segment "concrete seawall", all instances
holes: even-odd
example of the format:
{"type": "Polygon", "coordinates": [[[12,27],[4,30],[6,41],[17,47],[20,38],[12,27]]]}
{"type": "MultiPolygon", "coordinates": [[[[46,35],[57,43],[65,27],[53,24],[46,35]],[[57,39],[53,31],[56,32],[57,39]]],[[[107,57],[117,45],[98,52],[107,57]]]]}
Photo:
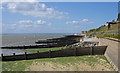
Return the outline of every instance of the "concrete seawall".
{"type": "Polygon", "coordinates": [[[120,42],[114,39],[102,38],[97,39],[98,38],[96,38],[99,42],[99,45],[103,45],[101,46],[105,45],[108,46],[106,51],[105,55],[108,60],[114,68],[114,69],[118,71],[118,63],[119,65],[118,56],[118,48],[119,50],[118,44],[120,44],[120,42]]]}

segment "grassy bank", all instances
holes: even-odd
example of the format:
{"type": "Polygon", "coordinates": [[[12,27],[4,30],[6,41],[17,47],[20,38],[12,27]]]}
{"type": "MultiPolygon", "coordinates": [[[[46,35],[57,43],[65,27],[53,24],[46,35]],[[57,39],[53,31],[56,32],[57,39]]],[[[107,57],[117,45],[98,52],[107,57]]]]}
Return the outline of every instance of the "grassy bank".
{"type": "Polygon", "coordinates": [[[37,53],[38,51],[41,52],[46,52],[50,50],[53,51],[60,50],[62,48],[66,48],[64,47],[57,47],[53,48],[40,48],[30,49],[26,49],[24,50],[28,53],[37,53]]]}
{"type": "Polygon", "coordinates": [[[112,24],[110,28],[109,31],[107,26],[102,26],[98,28],[89,30],[87,34],[88,35],[100,37],[108,37],[120,39],[120,34],[118,34],[118,24],[113,24],[113,26],[112,24]]]}
{"type": "Polygon", "coordinates": [[[3,68],[2,66],[3,71],[113,71],[113,68],[112,67],[109,63],[105,57],[106,56],[101,55],[99,56],[84,56],[72,57],[68,57],[54,58],[38,59],[31,60],[15,61],[6,62],[2,62],[3,66],[2,64],[3,68]]]}

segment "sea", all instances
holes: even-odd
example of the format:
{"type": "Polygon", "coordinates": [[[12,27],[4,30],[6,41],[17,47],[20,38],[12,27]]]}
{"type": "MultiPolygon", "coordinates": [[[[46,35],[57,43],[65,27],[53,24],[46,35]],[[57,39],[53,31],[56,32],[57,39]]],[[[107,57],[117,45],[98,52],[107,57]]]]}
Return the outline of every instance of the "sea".
{"type": "MultiPolygon", "coordinates": [[[[33,34],[2,34],[2,47],[7,46],[14,46],[29,45],[34,45],[35,43],[35,41],[47,39],[53,38],[57,38],[62,37],[68,35],[75,34],[73,33],[47,33],[37,34],[31,33],[33,34]]],[[[0,49],[0,54],[3,54],[5,56],[12,55],[14,53],[18,54],[22,54],[26,51],[23,49],[0,49]]]]}

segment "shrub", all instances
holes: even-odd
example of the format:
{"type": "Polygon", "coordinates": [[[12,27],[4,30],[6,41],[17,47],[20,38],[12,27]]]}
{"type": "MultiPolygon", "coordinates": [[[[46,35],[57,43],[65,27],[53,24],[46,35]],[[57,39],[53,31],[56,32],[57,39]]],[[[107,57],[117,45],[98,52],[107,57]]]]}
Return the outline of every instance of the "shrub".
{"type": "Polygon", "coordinates": [[[117,34],[112,37],[115,38],[120,39],[120,34],[117,34]]]}
{"type": "Polygon", "coordinates": [[[96,30],[97,29],[92,29],[87,32],[92,32],[96,30]]]}

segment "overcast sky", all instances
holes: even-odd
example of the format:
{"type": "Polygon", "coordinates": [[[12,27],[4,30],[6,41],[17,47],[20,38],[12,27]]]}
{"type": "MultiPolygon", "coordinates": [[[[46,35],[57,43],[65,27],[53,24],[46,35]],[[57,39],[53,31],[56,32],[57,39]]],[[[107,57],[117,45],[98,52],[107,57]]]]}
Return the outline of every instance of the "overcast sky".
{"type": "Polygon", "coordinates": [[[96,28],[100,26],[105,24],[105,23],[114,19],[116,20],[117,19],[118,11],[118,3],[116,2],[78,2],[36,2],[32,1],[34,2],[9,2],[5,3],[3,2],[2,6],[0,8],[2,11],[2,27],[3,33],[79,33],[84,30],[88,30],[94,28],[96,28]]]}

